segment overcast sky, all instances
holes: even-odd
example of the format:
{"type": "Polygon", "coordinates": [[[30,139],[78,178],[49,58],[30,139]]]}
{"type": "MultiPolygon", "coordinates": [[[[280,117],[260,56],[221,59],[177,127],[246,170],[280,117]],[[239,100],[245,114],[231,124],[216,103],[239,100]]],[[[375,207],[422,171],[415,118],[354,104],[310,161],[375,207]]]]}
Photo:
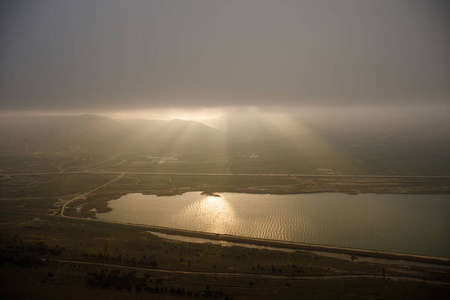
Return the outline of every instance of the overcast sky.
{"type": "Polygon", "coordinates": [[[19,1],[2,1],[0,9],[0,109],[4,111],[110,111],[170,108],[212,108],[232,106],[254,106],[258,107],[320,105],[324,106],[446,104],[450,101],[450,1],[380,0],[281,1],[249,0],[225,1],[200,0],[166,1],[113,1],[91,0],[19,1]]]}

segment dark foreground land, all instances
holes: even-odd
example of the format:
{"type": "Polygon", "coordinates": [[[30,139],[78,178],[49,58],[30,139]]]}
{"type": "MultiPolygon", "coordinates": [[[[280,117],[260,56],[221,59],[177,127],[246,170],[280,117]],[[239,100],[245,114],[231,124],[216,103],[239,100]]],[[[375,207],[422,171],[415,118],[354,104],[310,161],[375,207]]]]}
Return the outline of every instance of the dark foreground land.
{"type": "Polygon", "coordinates": [[[350,261],[322,256],[308,251],[278,251],[239,247],[229,247],[216,244],[200,244],[167,240],[152,234],[146,228],[65,218],[58,216],[47,216],[48,210],[56,201],[44,199],[1,200],[1,242],[0,246],[1,292],[3,299],[164,299],[398,299],[448,299],[450,292],[450,270],[437,264],[424,267],[390,264],[377,264],[362,262],[357,255],[350,261]]]}

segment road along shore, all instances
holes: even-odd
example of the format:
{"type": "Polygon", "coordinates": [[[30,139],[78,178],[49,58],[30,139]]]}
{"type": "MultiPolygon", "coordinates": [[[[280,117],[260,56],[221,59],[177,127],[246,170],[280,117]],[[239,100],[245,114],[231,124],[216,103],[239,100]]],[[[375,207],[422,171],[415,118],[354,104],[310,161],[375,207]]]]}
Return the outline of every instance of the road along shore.
{"type": "Polygon", "coordinates": [[[396,260],[401,260],[450,266],[450,258],[442,257],[434,257],[411,254],[400,253],[372,250],[340,247],[325,245],[321,245],[295,242],[238,236],[226,234],[211,233],[207,232],[186,230],[143,224],[135,224],[119,222],[107,222],[96,219],[84,219],[66,216],[62,216],[66,218],[98,222],[106,224],[115,224],[147,229],[147,230],[166,234],[200,238],[212,240],[247,244],[285,249],[327,252],[331,253],[344,254],[355,256],[360,256],[396,260]]]}

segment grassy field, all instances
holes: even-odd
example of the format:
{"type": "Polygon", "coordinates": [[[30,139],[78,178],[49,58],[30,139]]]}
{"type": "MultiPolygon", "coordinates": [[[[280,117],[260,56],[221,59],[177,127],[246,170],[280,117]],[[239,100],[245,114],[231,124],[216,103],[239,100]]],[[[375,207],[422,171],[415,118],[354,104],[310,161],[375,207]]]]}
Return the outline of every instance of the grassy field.
{"type": "Polygon", "coordinates": [[[94,174],[90,173],[82,174],[69,174],[62,173],[58,174],[34,175],[19,175],[0,178],[0,190],[2,198],[18,198],[41,197],[62,197],[73,194],[86,192],[108,182],[118,176],[114,174],[94,174]]]}
{"type": "Polygon", "coordinates": [[[122,178],[98,192],[139,192],[164,195],[177,194],[189,191],[228,192],[263,193],[281,194],[298,193],[331,192],[338,192],[351,194],[364,193],[450,193],[450,183],[448,178],[374,178],[352,177],[312,177],[278,176],[204,176],[166,175],[149,175],[125,174],[122,178]]]}

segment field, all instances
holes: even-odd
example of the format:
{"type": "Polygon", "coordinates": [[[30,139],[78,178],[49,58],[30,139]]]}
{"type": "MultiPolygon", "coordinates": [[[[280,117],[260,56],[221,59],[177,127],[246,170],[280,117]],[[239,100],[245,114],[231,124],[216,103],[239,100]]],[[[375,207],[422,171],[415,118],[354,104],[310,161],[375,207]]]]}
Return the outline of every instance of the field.
{"type": "Polygon", "coordinates": [[[350,259],[326,257],[310,251],[273,250],[205,243],[182,242],[162,238],[149,232],[148,228],[97,222],[85,218],[96,218],[96,212],[109,211],[108,200],[133,192],[158,195],[174,195],[192,191],[201,191],[206,193],[227,192],[283,194],[298,193],[335,192],[352,194],[363,193],[450,193],[450,183],[447,177],[431,177],[340,175],[330,168],[305,167],[300,170],[293,163],[278,159],[220,156],[190,155],[176,159],[119,154],[82,153],[76,152],[51,156],[44,153],[28,156],[5,154],[1,158],[0,195],[0,221],[1,287],[6,299],[91,298],[116,299],[141,299],[152,297],[163,299],[181,298],[210,299],[314,299],[359,298],[382,299],[447,299],[450,293],[450,269],[437,265],[418,266],[395,264],[395,261],[379,264],[363,262],[354,254],[350,259]],[[154,163],[166,159],[166,163],[154,163]],[[61,216],[62,208],[66,217],[61,216]]]}

